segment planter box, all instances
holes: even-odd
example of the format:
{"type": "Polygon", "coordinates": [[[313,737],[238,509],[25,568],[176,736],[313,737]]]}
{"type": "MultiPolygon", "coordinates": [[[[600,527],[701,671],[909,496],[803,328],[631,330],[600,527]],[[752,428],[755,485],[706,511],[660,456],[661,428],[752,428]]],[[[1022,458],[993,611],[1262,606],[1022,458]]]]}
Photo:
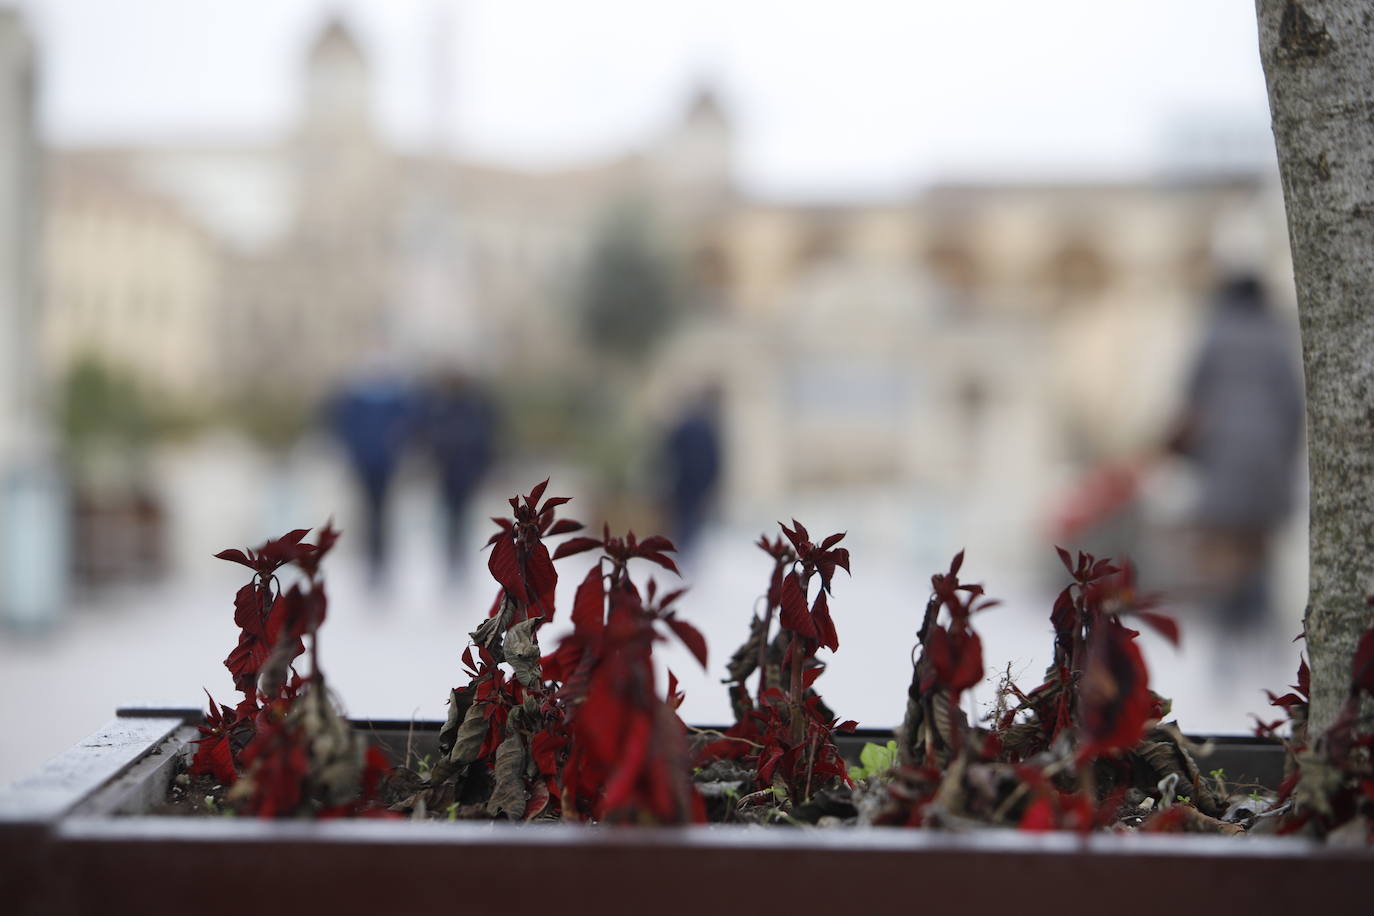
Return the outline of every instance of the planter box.
{"type": "MultiPolygon", "coordinates": [[[[0,795],[0,910],[9,913],[171,912],[201,914],[491,913],[506,916],[648,911],[656,914],[873,913],[903,910],[975,914],[1158,913],[1183,906],[1188,912],[1301,913],[1318,906],[1366,906],[1374,883],[1374,850],[1332,848],[1297,839],[1039,834],[989,830],[966,834],[900,829],[801,829],[722,826],[650,829],[354,820],[319,822],[149,816],[195,736],[200,710],[124,710],[105,728],[0,795]]],[[[1224,766],[1231,776],[1273,774],[1280,761],[1272,746],[1227,739],[1203,767],[1224,766]]],[[[419,753],[434,742],[438,723],[355,721],[400,756],[408,741],[419,753]]],[[[859,734],[852,747],[886,735],[859,734]]]]}

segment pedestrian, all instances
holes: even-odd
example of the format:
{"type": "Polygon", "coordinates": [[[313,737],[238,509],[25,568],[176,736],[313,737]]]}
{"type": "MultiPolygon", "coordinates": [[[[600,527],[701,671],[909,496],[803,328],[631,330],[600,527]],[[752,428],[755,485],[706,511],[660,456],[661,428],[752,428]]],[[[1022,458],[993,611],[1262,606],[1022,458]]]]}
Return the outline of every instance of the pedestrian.
{"type": "Polygon", "coordinates": [[[410,388],[403,379],[393,375],[379,374],[359,377],[347,383],[331,399],[328,410],[330,425],[346,452],[362,496],[367,564],[370,584],[376,588],[384,580],[389,560],[389,541],[387,523],[388,499],[394,477],[413,436],[415,417],[414,397],[410,388]]]}
{"type": "Polygon", "coordinates": [[[497,414],[491,399],[479,382],[458,372],[449,372],[439,376],[424,396],[423,435],[437,471],[443,515],[445,556],[450,577],[455,578],[463,573],[465,564],[462,539],[469,506],[492,463],[497,429],[497,414]]]}
{"type": "Polygon", "coordinates": [[[1231,275],[1220,286],[1214,298],[1212,318],[1187,382],[1184,410],[1170,438],[1169,447],[1189,460],[1199,475],[1200,493],[1191,519],[1198,536],[1196,558],[1203,583],[1210,595],[1216,623],[1227,632],[1260,628],[1270,613],[1268,565],[1273,534],[1293,509],[1297,468],[1303,440],[1303,391],[1294,360],[1292,335],[1273,311],[1258,276],[1248,272],[1231,275]]]}

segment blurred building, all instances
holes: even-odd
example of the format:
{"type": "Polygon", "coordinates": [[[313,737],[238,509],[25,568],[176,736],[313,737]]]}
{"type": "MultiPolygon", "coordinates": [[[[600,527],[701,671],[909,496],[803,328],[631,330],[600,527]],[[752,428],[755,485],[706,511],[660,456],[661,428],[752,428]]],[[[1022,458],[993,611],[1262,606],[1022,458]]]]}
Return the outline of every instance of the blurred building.
{"type": "Polygon", "coordinates": [[[0,471],[35,447],[37,434],[35,355],[31,345],[37,323],[37,280],[34,266],[39,215],[39,161],[35,124],[35,66],[32,42],[16,10],[0,7],[0,471]]]}
{"type": "Polygon", "coordinates": [[[39,272],[35,269],[41,218],[41,168],[36,125],[36,64],[33,44],[23,21],[15,10],[0,7],[0,622],[35,630],[53,622],[63,597],[64,538],[61,481],[53,465],[51,430],[44,410],[45,392],[40,380],[39,355],[33,344],[39,330],[39,272]]]}
{"type": "Polygon", "coordinates": [[[1229,166],[1162,176],[1158,182],[936,186],[887,203],[813,206],[746,199],[731,183],[732,130],[719,98],[704,89],[689,102],[680,123],[636,153],[585,167],[537,173],[386,147],[371,116],[368,57],[342,22],[328,23],[308,51],[297,125],[272,145],[55,150],[47,209],[45,356],[53,378],[84,353],[126,366],[152,386],[214,404],[267,392],[315,400],[377,353],[416,370],[459,363],[490,375],[576,374],[597,358],[577,331],[572,301],[609,214],[633,204],[649,214],[653,242],[671,255],[686,312],[641,374],[631,409],[651,418],[710,381],[725,394],[727,507],[747,519],[791,493],[861,487],[906,496],[967,490],[969,518],[1005,527],[1007,544],[1024,541],[1048,490],[1073,469],[1146,447],[1161,433],[1204,311],[1219,231],[1239,219],[1261,226],[1250,255],[1282,292],[1291,284],[1281,206],[1267,171],[1229,166]]]}

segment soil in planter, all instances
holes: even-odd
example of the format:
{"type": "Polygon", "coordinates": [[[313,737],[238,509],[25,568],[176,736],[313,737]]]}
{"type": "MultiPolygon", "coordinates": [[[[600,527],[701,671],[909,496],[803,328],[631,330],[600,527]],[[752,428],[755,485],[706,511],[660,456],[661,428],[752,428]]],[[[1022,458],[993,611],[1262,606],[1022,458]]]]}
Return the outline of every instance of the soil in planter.
{"type": "Polygon", "coordinates": [[[146,813],[151,815],[179,817],[190,816],[235,816],[234,808],[226,801],[227,788],[208,775],[193,775],[184,771],[184,765],[179,767],[180,772],[169,784],[164,800],[146,813]]]}

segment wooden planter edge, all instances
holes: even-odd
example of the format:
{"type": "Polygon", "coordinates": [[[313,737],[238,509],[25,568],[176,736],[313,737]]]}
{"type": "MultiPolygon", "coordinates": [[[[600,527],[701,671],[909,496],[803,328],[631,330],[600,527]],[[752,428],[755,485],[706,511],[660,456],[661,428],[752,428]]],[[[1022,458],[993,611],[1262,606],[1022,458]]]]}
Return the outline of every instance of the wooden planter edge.
{"type": "Polygon", "coordinates": [[[1245,907],[1253,913],[1284,912],[1320,901],[1349,904],[1366,897],[1374,883],[1374,849],[1330,847],[1299,839],[1035,834],[999,831],[968,833],[871,828],[828,830],[713,826],[692,828],[590,828],[577,825],[439,824],[363,820],[322,822],[136,816],[165,791],[177,758],[194,738],[199,709],[126,709],[110,724],[0,794],[0,900],[19,901],[19,913],[108,911],[109,900],[136,900],[150,886],[182,903],[194,896],[199,912],[242,914],[243,898],[220,885],[217,874],[245,875],[268,912],[386,912],[452,907],[456,891],[474,910],[546,915],[551,902],[540,891],[552,887],[580,888],[569,912],[605,914],[620,902],[655,900],[661,913],[758,912],[760,889],[768,887],[768,909],[825,906],[848,912],[900,903],[985,908],[1010,906],[1016,913],[1093,911],[1108,906],[1117,913],[1157,913],[1161,900],[1178,893],[1192,906],[1245,907]],[[528,886],[512,887],[506,877],[529,867],[528,886]],[[342,885],[313,880],[321,871],[344,877],[342,885]],[[206,891],[217,886],[226,894],[206,899],[206,891]]]}

